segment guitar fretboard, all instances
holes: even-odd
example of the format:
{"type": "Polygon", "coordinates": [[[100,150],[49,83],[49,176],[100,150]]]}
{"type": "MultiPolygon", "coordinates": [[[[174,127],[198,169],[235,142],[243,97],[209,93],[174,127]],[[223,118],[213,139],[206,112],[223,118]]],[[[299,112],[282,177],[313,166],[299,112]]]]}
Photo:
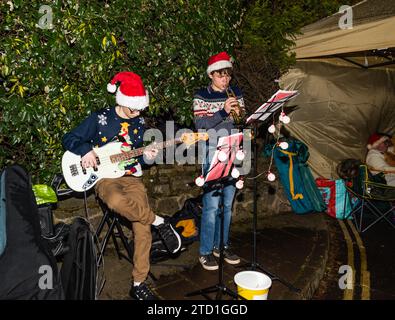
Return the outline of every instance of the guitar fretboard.
{"type": "Polygon", "coordinates": [[[144,153],[144,151],[152,149],[163,149],[176,144],[182,143],[183,142],[179,139],[174,139],[166,141],[160,143],[156,143],[148,146],[136,149],[126,152],[117,154],[110,156],[110,159],[112,163],[117,163],[119,162],[128,160],[135,157],[140,156],[144,153]]]}

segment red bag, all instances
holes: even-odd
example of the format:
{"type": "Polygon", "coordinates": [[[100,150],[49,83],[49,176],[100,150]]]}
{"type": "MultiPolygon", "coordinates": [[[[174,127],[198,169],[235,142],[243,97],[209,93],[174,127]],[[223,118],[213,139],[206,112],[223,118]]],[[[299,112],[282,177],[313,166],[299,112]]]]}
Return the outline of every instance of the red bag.
{"type": "Polygon", "coordinates": [[[334,218],[341,219],[351,219],[351,207],[350,198],[348,193],[345,187],[344,181],[340,179],[336,180],[332,180],[323,178],[317,178],[316,181],[317,186],[321,193],[323,199],[327,206],[327,210],[326,211],[328,215],[334,218]]]}

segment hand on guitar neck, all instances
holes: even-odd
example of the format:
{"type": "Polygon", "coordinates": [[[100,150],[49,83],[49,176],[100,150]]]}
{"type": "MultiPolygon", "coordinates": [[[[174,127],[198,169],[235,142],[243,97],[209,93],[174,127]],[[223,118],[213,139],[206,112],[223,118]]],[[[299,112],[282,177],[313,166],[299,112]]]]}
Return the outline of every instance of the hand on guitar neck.
{"type": "Polygon", "coordinates": [[[155,149],[155,144],[151,144],[151,145],[146,148],[148,149],[145,149],[144,153],[143,153],[148,160],[152,160],[153,159],[158,155],[159,151],[156,147],[155,149]]]}

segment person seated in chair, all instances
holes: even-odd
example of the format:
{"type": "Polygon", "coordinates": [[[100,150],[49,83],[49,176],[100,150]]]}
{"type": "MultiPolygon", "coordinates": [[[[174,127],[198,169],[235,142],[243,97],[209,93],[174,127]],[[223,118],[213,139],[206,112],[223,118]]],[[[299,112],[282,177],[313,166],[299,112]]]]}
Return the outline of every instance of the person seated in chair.
{"type": "MultiPolygon", "coordinates": [[[[150,207],[145,187],[141,179],[143,156],[120,162],[119,166],[125,170],[125,175],[118,178],[104,178],[98,181],[95,186],[95,190],[100,199],[113,211],[125,217],[132,222],[134,241],[133,268],[132,275],[134,280],[129,293],[134,299],[143,300],[157,300],[156,295],[151,291],[146,282],[150,267],[150,252],[152,239],[151,230],[151,225],[155,226],[168,250],[173,254],[181,248],[181,239],[170,223],[166,222],[163,217],[154,214],[150,207]]],[[[132,72],[119,72],[107,86],[108,91],[116,94],[116,106],[94,112],[77,127],[63,136],[63,145],[65,149],[81,156],[82,167],[98,167],[97,158],[92,146],[100,147],[112,141],[122,142],[121,151],[125,152],[143,146],[144,120],[139,113],[148,106],[149,99],[140,76],[132,72]]],[[[158,153],[158,149],[150,149],[143,154],[149,159],[153,159],[158,153]]]]}
{"type": "Polygon", "coordinates": [[[385,159],[385,155],[388,149],[391,145],[391,140],[389,136],[384,134],[375,133],[371,135],[368,141],[367,147],[369,151],[368,152],[366,158],[366,163],[369,169],[373,174],[377,174],[381,172],[385,173],[385,178],[387,185],[395,187],[395,167],[388,164],[385,159]]]}

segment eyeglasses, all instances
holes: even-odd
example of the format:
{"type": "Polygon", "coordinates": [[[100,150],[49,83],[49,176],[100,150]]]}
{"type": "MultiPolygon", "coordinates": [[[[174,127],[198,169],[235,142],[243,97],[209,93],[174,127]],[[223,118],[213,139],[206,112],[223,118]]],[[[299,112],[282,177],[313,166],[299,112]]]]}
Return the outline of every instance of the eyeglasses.
{"type": "Polygon", "coordinates": [[[219,78],[229,77],[230,79],[232,76],[232,69],[230,68],[226,68],[218,70],[217,70],[212,73],[214,75],[219,78]]]}
{"type": "Polygon", "coordinates": [[[231,74],[227,73],[223,72],[225,73],[216,73],[218,72],[214,73],[216,77],[221,79],[225,77],[231,78],[232,76],[231,74]]]}

